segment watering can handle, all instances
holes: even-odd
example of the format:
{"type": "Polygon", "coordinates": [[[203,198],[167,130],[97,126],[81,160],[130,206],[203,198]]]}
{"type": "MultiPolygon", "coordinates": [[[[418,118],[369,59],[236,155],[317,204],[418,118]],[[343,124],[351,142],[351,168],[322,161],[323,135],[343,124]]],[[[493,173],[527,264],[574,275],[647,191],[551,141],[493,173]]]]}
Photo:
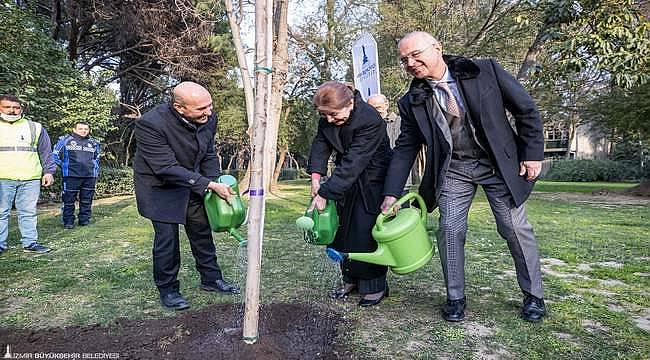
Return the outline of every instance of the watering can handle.
{"type": "MultiPolygon", "coordinates": [[[[425,203],[423,199],[418,193],[414,192],[410,192],[405,195],[396,201],[391,208],[392,209],[400,206],[406,202],[414,198],[417,200],[420,210],[421,221],[426,224],[426,219],[427,215],[425,203]]],[[[378,230],[382,230],[384,221],[386,217],[390,218],[395,216],[393,212],[387,214],[381,214],[377,217],[376,224],[378,230]]]]}

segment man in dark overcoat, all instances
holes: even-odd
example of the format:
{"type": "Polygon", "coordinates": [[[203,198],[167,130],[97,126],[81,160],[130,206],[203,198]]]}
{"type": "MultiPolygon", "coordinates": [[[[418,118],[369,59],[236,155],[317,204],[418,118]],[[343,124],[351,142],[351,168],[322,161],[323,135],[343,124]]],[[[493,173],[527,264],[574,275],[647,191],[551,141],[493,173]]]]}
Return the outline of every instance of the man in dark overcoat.
{"type": "Polygon", "coordinates": [[[216,252],[203,201],[206,191],[212,191],[229,201],[232,194],[230,186],[212,181],[220,175],[220,167],[215,150],[216,119],[212,112],[212,97],[204,87],[192,82],[182,82],[174,88],[171,102],[159,105],[142,116],[136,123],[135,132],[137,147],[133,166],[136,198],[138,210],[142,216],[151,220],[154,229],[153,260],[154,281],[159,291],[161,304],[169,309],[182,310],[190,306],[180,292],[177,277],[180,265],[179,234],[179,224],[183,224],[201,277],[200,287],[204,290],[239,294],[239,288],[224,281],[216,256],[216,252]]]}
{"type": "Polygon", "coordinates": [[[426,202],[429,212],[438,206],[440,214],[437,241],[447,292],[447,301],[442,310],[443,316],[447,321],[462,321],[465,316],[466,299],[465,295],[464,248],[466,237],[468,212],[478,185],[482,186],[495,218],[498,232],[506,241],[515,264],[517,279],[524,296],[522,316],[527,321],[541,321],[545,314],[538,245],[531,225],[528,221],[524,204],[540,171],[543,158],[543,126],[534,101],[518,81],[493,60],[471,60],[463,57],[443,56],[441,43],[427,32],[412,32],[401,39],[398,45],[400,60],[406,71],[414,77],[408,91],[400,101],[401,131],[385,183],[383,211],[387,212],[400,194],[420,146],[425,143],[427,149],[425,171],[419,190],[426,202]],[[506,109],[514,118],[514,129],[506,115],[506,109]]]}

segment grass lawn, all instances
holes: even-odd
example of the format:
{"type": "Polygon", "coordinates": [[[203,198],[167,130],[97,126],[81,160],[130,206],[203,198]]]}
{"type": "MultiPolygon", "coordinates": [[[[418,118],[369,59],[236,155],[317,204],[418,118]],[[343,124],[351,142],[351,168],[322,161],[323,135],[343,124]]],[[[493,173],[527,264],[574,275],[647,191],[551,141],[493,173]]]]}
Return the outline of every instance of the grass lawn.
{"type": "MultiPolygon", "coordinates": [[[[528,204],[529,217],[535,228],[541,248],[548,315],[542,324],[531,324],[519,319],[520,292],[517,286],[513,263],[504,241],[497,234],[491,212],[484,196],[479,192],[470,213],[466,263],[468,308],[466,321],[456,324],[446,323],[438,313],[446,295],[437,254],[426,267],[407,275],[389,275],[391,294],[379,307],[360,309],[354,297],[338,302],[327,298],[327,292],[339,283],[337,267],[325,258],[323,248],[305,244],[294,223],[308,201],[307,181],[285,182],[267,203],[261,291],[263,303],[286,302],[318,303],[345,316],[350,326],[340,329],[342,339],[360,358],[397,359],[485,359],[649,359],[650,333],[646,331],[650,317],[650,205],[613,205],[600,202],[569,202],[558,196],[551,200],[534,194],[528,204]]],[[[56,249],[48,255],[35,256],[21,253],[14,216],[11,220],[8,251],[0,257],[0,326],[33,328],[100,323],[107,324],[118,318],[138,319],[175,316],[160,307],[151,274],[152,224],[138,215],[132,197],[114,203],[95,206],[92,226],[63,231],[56,209],[39,216],[41,242],[56,249]]],[[[217,295],[198,290],[199,278],[185,237],[182,232],[181,290],[195,309],[216,303],[241,303],[242,296],[217,295]]],[[[226,277],[244,284],[243,253],[234,240],[217,233],[216,238],[219,260],[226,277]]],[[[600,185],[540,182],[536,190],[586,192],[605,187],[600,185]]],[[[432,234],[436,230],[436,212],[428,216],[432,234]]]]}
{"type": "Polygon", "coordinates": [[[544,192],[569,192],[590,193],[594,191],[606,190],[611,191],[618,191],[627,189],[635,186],[638,183],[619,183],[597,182],[571,182],[549,181],[538,181],[535,186],[535,191],[544,192]]]}

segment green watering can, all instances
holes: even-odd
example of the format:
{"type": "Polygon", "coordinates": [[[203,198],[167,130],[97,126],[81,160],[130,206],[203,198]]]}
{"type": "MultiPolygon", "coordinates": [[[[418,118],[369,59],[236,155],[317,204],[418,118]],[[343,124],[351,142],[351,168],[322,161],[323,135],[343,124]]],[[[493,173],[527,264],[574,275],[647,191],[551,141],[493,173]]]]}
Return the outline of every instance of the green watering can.
{"type": "Polygon", "coordinates": [[[246,241],[242,235],[236,230],[245,220],[246,216],[246,210],[240,196],[236,178],[230,175],[222,175],[217,180],[218,183],[223,183],[228,185],[232,188],[235,195],[231,199],[231,205],[212,191],[208,191],[204,199],[204,203],[209,223],[213,232],[229,232],[242,246],[246,246],[246,241]]]}
{"type": "Polygon", "coordinates": [[[434,249],[432,242],[428,235],[425,227],[426,221],[426,206],[421,196],[413,192],[407,194],[398,200],[393,206],[398,207],[412,199],[416,199],[420,208],[407,208],[401,209],[395,214],[380,214],[377,218],[376,223],[372,230],[372,236],[377,242],[378,246],[376,251],[371,253],[343,253],[330,248],[326,250],[327,254],[332,260],[340,262],[347,259],[389,266],[395,274],[406,274],[414,271],[422,267],[431,259],[434,249]]]}
{"type": "Polygon", "coordinates": [[[325,208],[321,213],[316,209],[306,211],[304,216],[300,217],[296,220],[297,227],[302,230],[305,242],[317,245],[328,245],[332,243],[339,225],[339,221],[336,209],[336,205],[334,201],[328,200],[325,208]]]}

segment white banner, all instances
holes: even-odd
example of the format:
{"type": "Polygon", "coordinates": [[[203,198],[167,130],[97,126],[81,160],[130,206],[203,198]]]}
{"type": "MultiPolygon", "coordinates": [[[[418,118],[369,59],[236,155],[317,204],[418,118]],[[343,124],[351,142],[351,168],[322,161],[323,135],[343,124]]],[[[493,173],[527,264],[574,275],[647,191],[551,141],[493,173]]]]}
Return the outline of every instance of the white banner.
{"type": "Polygon", "coordinates": [[[367,100],[369,96],[380,93],[379,68],[377,50],[377,43],[371,34],[364,32],[359,37],[352,45],[352,53],[354,76],[354,84],[356,89],[359,90],[364,100],[367,100]]]}

